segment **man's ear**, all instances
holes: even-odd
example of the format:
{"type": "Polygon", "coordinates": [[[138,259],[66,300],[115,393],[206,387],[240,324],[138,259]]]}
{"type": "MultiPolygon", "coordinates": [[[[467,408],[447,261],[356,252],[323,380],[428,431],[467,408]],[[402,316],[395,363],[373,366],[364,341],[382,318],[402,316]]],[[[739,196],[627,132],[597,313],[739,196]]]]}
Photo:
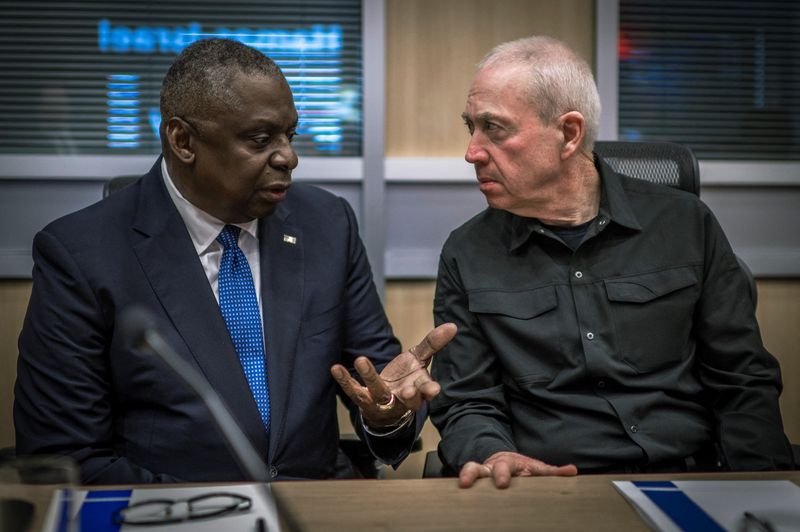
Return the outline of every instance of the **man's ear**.
{"type": "Polygon", "coordinates": [[[561,153],[562,161],[569,158],[580,149],[585,135],[585,120],[582,114],[577,111],[570,111],[560,116],[558,120],[559,126],[563,136],[563,143],[561,153]]]}
{"type": "Polygon", "coordinates": [[[171,152],[177,160],[184,164],[192,164],[195,159],[193,136],[194,132],[190,125],[179,117],[170,117],[162,127],[162,136],[166,137],[166,142],[171,152]]]}

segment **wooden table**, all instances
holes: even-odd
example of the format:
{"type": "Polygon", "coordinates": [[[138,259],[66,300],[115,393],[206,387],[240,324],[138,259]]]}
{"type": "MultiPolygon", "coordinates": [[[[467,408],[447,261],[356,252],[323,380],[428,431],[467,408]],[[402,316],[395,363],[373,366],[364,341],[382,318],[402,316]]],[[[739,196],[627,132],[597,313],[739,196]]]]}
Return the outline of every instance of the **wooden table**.
{"type": "Polygon", "coordinates": [[[275,492],[292,512],[302,529],[311,531],[370,530],[447,531],[534,530],[646,531],[650,529],[612,485],[612,480],[643,479],[677,480],[710,479],[789,479],[800,485],[799,472],[659,475],[623,475],[601,476],[587,475],[568,478],[516,478],[509,489],[499,491],[487,480],[480,481],[471,489],[459,489],[454,479],[397,480],[385,481],[338,481],[283,483],[275,485],[275,492]]]}
{"type": "MultiPolygon", "coordinates": [[[[644,531],[650,530],[612,484],[612,480],[644,480],[789,479],[800,485],[800,471],[792,472],[703,474],[581,476],[568,478],[516,478],[509,489],[497,491],[488,480],[481,480],[471,489],[459,489],[454,479],[314,481],[281,482],[273,484],[273,490],[279,500],[292,514],[302,530],[315,531],[363,530],[434,531],[542,530],[644,531]]],[[[0,485],[0,497],[25,498],[37,504],[33,530],[39,530],[51,491],[44,487],[0,485]]]]}

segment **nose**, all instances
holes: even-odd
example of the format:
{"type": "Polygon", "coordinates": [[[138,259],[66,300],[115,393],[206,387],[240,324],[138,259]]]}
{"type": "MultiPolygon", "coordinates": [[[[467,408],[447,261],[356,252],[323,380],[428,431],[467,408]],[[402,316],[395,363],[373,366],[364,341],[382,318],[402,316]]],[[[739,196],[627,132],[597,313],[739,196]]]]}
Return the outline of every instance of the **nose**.
{"type": "Polygon", "coordinates": [[[273,152],[270,159],[270,166],[277,169],[285,171],[293,170],[298,164],[298,158],[291,144],[287,138],[280,147],[273,152]]]}
{"type": "Polygon", "coordinates": [[[484,148],[482,135],[476,130],[471,136],[465,155],[465,160],[471,164],[476,164],[488,162],[488,154],[484,148]]]}

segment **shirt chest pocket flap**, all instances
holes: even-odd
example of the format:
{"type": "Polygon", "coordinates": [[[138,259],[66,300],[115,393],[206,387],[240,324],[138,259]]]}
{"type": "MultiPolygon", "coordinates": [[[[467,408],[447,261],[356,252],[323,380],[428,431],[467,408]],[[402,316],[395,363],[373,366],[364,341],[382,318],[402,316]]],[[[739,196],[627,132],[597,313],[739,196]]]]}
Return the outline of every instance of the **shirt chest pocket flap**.
{"type": "Polygon", "coordinates": [[[495,291],[485,290],[468,294],[470,311],[476,315],[486,336],[503,365],[506,377],[524,386],[550,382],[562,365],[562,355],[557,294],[554,285],[531,289],[495,291]]]}
{"type": "Polygon", "coordinates": [[[470,312],[480,314],[495,314],[523,320],[531,319],[543,314],[557,307],[557,301],[555,289],[552,285],[540,288],[511,291],[496,291],[488,290],[473,292],[468,295],[470,312]]]}
{"type": "Polygon", "coordinates": [[[607,297],[611,301],[633,303],[646,303],[681,289],[697,284],[697,277],[694,271],[689,267],[682,267],[651,273],[605,281],[607,297]]]}

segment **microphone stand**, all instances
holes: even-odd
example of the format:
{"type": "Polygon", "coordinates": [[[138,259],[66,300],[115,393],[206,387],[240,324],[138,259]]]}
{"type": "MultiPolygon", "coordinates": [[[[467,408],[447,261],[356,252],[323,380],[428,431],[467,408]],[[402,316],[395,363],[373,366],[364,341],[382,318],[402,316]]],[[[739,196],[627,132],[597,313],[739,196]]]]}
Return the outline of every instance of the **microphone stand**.
{"type": "MultiPolygon", "coordinates": [[[[243,473],[256,484],[256,490],[268,510],[280,516],[290,532],[300,530],[299,525],[276,494],[267,488],[267,484],[271,481],[265,464],[217,393],[197,370],[181,358],[157,330],[154,319],[150,312],[141,307],[135,306],[125,310],[120,320],[125,331],[134,346],[147,349],[161,359],[200,397],[231,450],[243,473]]],[[[266,525],[260,517],[258,526],[266,525]]],[[[268,524],[278,526],[278,522],[268,524]]]]}
{"type": "Polygon", "coordinates": [[[235,420],[217,394],[197,371],[177,354],[157,331],[149,329],[144,332],[143,344],[156,354],[178,375],[185,381],[202,400],[208,409],[212,418],[225,438],[242,470],[251,480],[262,483],[270,482],[266,466],[235,420]]]}

